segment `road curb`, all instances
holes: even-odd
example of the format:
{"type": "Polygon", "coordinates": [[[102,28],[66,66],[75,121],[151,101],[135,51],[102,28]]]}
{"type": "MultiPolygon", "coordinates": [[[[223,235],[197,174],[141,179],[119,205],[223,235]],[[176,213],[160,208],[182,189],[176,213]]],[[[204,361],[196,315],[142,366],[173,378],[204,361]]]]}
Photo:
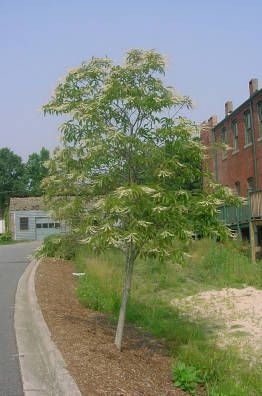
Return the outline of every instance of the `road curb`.
{"type": "Polygon", "coordinates": [[[19,281],[16,294],[14,319],[17,344],[23,386],[24,396],[56,396],[60,395],[69,396],[82,396],[75,382],[69,373],[62,355],[52,340],[50,333],[39,306],[35,290],[35,275],[39,262],[33,260],[28,266],[19,281]]]}

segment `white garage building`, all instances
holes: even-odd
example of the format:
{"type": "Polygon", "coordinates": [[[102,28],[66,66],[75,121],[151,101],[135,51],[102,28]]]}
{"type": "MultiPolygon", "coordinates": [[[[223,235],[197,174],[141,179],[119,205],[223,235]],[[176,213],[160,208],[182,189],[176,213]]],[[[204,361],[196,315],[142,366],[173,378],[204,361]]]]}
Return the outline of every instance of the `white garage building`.
{"type": "Polygon", "coordinates": [[[27,197],[23,198],[10,198],[10,229],[14,240],[43,240],[46,236],[54,234],[64,234],[68,232],[68,228],[64,221],[56,221],[50,218],[48,211],[45,208],[44,202],[42,197],[27,197]]]}

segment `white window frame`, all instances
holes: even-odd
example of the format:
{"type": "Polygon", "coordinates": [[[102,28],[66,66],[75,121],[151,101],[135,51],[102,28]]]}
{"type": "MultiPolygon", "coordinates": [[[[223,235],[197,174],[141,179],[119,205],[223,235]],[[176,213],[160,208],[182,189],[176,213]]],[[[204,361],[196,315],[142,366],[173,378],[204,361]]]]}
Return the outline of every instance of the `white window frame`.
{"type": "Polygon", "coordinates": [[[251,118],[251,114],[249,110],[247,110],[244,114],[245,133],[245,146],[253,145],[252,144],[252,135],[251,118]]]}
{"type": "MultiPolygon", "coordinates": [[[[223,127],[221,130],[221,143],[225,145],[229,144],[228,143],[228,138],[227,131],[226,127],[223,127]]],[[[223,150],[222,159],[228,158],[227,157],[227,149],[223,148],[223,150]]]]}
{"type": "Polygon", "coordinates": [[[239,150],[239,139],[238,128],[238,124],[236,120],[233,120],[232,122],[232,126],[233,142],[233,152],[238,152],[239,150]]]}
{"type": "Polygon", "coordinates": [[[19,230],[22,231],[28,231],[29,229],[29,220],[28,216],[23,216],[19,217],[19,230]]]}

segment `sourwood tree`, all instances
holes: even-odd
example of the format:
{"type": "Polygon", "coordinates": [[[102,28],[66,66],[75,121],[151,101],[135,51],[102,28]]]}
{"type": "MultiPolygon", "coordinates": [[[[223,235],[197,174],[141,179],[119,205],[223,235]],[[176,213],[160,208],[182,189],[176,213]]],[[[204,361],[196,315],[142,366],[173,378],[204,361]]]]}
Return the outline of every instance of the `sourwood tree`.
{"type": "MultiPolygon", "coordinates": [[[[216,210],[221,203],[235,200],[228,190],[209,181],[209,187],[204,191],[198,186],[204,169],[201,165],[205,155],[205,149],[200,142],[191,137],[196,125],[178,114],[182,106],[191,107],[190,98],[179,96],[173,88],[165,85],[163,78],[165,71],[165,59],[158,52],[133,49],[127,53],[122,65],[114,64],[109,58],[94,58],[69,72],[63,81],[59,83],[52,98],[43,108],[45,113],[65,116],[66,120],[61,126],[63,147],[56,150],[49,163],[49,175],[44,182],[47,200],[56,217],[66,219],[71,225],[72,230],[81,240],[97,249],[114,248],[119,249],[125,257],[122,298],[115,340],[116,348],[121,349],[127,302],[130,293],[134,263],[139,256],[179,259],[183,259],[183,249],[178,241],[188,241],[196,234],[207,237],[224,238],[228,235],[228,229],[217,219],[216,210]]],[[[205,172],[206,180],[210,176],[205,172]]]]}

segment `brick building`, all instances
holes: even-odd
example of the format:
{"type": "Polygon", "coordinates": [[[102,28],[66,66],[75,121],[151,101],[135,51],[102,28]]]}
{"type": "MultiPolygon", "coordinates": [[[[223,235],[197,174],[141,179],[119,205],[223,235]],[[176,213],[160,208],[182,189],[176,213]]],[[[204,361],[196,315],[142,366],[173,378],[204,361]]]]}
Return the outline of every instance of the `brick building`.
{"type": "Polygon", "coordinates": [[[258,90],[258,79],[252,79],[249,83],[249,98],[234,110],[231,100],[225,103],[225,117],[219,122],[217,122],[217,117],[213,116],[209,118],[207,125],[201,132],[201,139],[208,149],[208,156],[206,164],[216,181],[233,189],[235,193],[244,197],[248,197],[247,203],[242,208],[228,207],[221,208],[221,218],[231,227],[237,229],[240,235],[251,240],[252,250],[252,258],[254,259],[257,253],[262,254],[262,89],[258,90]],[[220,148],[222,142],[227,148],[220,148]]]}
{"type": "Polygon", "coordinates": [[[216,116],[212,116],[208,121],[208,126],[201,133],[202,140],[206,146],[210,148],[209,152],[208,167],[212,173],[215,180],[222,184],[231,188],[238,194],[245,197],[248,190],[253,191],[262,190],[262,89],[258,90],[258,79],[252,79],[249,83],[250,97],[234,110],[231,100],[225,103],[225,118],[218,123],[216,116]],[[224,143],[229,147],[225,150],[220,149],[211,149],[212,143],[224,143]]]}

